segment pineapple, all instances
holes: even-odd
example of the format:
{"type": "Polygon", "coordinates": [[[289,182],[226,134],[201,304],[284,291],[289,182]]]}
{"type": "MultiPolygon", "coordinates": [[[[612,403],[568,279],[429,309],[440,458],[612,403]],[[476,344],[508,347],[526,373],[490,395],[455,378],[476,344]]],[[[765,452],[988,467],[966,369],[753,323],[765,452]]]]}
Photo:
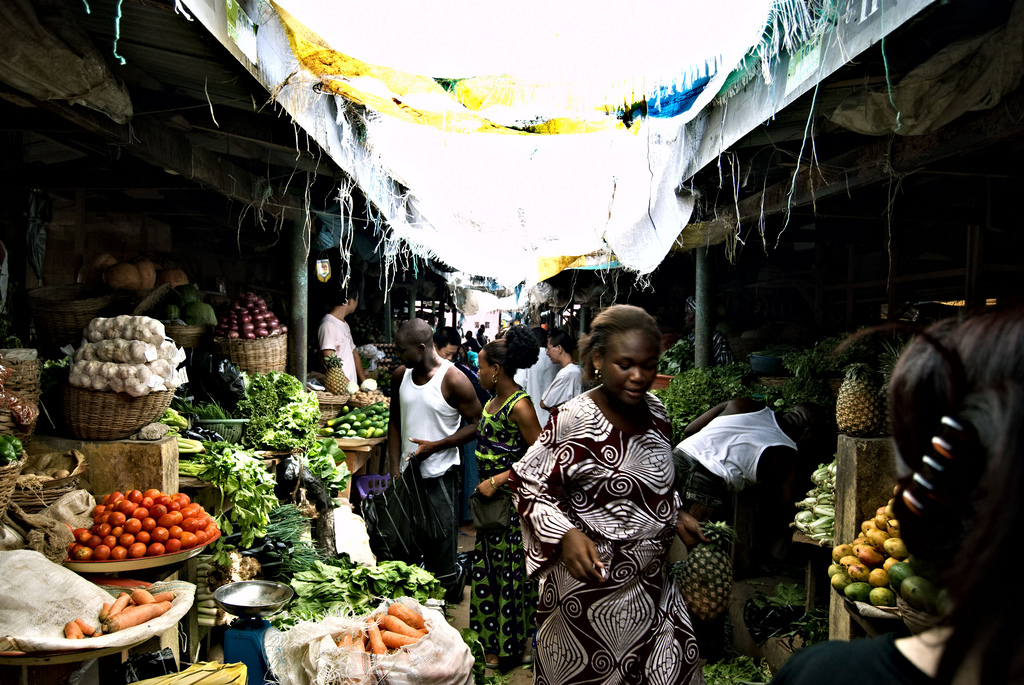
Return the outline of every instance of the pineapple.
{"type": "Polygon", "coordinates": [[[886,402],[877,373],[866,364],[858,363],[847,366],[845,378],[839,390],[836,407],[836,420],[839,431],[853,437],[869,437],[879,435],[885,431],[887,411],[886,402]]]}
{"type": "Polygon", "coordinates": [[[683,561],[672,565],[671,570],[692,614],[704,620],[711,620],[726,610],[732,587],[732,544],[736,537],[735,531],[723,522],[702,524],[702,531],[710,542],[698,544],[683,561]]]}
{"type": "Polygon", "coordinates": [[[326,369],[326,375],[325,386],[328,392],[337,395],[343,395],[347,394],[346,390],[349,380],[344,373],[342,365],[342,360],[336,356],[332,355],[324,358],[324,362],[326,369]]]}

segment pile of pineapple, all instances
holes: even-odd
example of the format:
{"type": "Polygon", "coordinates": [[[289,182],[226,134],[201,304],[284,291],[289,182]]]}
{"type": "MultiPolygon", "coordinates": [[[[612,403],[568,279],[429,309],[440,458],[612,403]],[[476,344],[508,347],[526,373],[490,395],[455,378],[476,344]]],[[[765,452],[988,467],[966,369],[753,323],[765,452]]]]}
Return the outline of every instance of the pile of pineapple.
{"type": "Polygon", "coordinates": [[[895,500],[891,498],[886,505],[877,509],[875,517],[861,522],[861,535],[851,543],[836,545],[832,551],[833,564],[827,569],[832,587],[852,601],[858,601],[881,607],[894,607],[898,596],[914,608],[930,613],[935,613],[938,591],[923,574],[929,571],[911,557],[900,535],[900,525],[893,508],[895,500]]]}
{"type": "Polygon", "coordinates": [[[844,380],[839,388],[836,405],[836,421],[839,432],[852,437],[872,437],[881,435],[887,432],[888,426],[886,387],[887,380],[865,363],[855,363],[846,367],[844,380]]]}

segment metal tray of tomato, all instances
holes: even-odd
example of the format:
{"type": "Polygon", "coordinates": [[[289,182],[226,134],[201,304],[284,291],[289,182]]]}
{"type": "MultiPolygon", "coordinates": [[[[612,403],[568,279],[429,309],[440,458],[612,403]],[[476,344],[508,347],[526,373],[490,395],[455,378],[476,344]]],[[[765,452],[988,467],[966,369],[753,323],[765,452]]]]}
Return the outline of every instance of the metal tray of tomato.
{"type": "Polygon", "coordinates": [[[74,561],[67,558],[62,564],[67,568],[75,572],[110,573],[155,568],[180,562],[187,560],[201,553],[204,548],[219,538],[221,533],[218,529],[213,537],[207,540],[204,544],[174,553],[120,560],[88,561],[74,561]]]}

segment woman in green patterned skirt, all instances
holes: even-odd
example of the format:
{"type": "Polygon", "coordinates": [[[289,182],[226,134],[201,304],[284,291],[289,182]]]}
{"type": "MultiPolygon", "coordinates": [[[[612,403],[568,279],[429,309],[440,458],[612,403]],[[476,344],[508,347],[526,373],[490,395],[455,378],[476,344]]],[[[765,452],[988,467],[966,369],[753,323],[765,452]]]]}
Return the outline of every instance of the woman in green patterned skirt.
{"type": "MultiPolygon", "coordinates": [[[[502,531],[477,534],[471,589],[470,628],[479,633],[489,667],[506,669],[521,662],[527,642],[532,636],[537,599],[536,586],[527,577],[518,514],[512,506],[510,527],[502,531]]],[[[478,357],[481,387],[494,395],[485,406],[478,426],[476,455],[480,480],[476,491],[492,498],[499,488],[505,488],[511,467],[537,439],[541,430],[531,398],[513,379],[516,370],[532,366],[539,357],[539,348],[532,330],[523,326],[509,328],[503,337],[485,345],[478,357]]]]}

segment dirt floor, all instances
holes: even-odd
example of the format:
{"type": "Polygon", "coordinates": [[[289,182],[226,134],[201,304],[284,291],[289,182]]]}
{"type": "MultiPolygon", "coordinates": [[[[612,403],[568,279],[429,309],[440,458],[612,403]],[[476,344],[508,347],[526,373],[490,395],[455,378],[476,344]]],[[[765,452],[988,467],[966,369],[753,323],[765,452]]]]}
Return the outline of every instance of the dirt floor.
{"type": "MultiPolygon", "coordinates": [[[[449,617],[453,626],[460,630],[469,626],[470,585],[467,583],[462,602],[455,606],[450,608],[449,617]]],[[[505,674],[511,676],[510,685],[528,685],[533,683],[533,669],[528,666],[516,666],[505,674]]],[[[459,551],[464,552],[472,550],[475,543],[475,537],[471,535],[459,534],[459,551]]],[[[489,674],[498,672],[489,670],[489,674]]]]}

